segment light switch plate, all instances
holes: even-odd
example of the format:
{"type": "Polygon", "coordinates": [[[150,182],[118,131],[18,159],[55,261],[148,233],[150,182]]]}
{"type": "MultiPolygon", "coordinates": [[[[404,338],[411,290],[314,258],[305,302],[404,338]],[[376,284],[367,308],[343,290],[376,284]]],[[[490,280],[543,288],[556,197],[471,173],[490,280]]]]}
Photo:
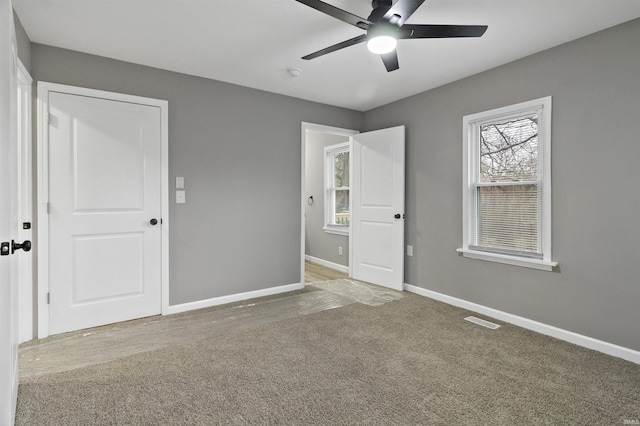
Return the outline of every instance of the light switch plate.
{"type": "Polygon", "coordinates": [[[176,189],[184,189],[184,177],[176,177],[176,189]]]}
{"type": "Polygon", "coordinates": [[[185,191],[181,190],[177,190],[179,191],[176,191],[176,203],[179,204],[186,203],[186,196],[185,191]]]}

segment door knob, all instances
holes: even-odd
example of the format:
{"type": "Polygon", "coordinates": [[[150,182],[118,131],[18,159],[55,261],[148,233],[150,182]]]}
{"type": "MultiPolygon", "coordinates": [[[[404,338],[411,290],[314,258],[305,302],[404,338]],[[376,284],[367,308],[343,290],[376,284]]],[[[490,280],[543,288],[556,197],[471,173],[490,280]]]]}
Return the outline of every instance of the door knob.
{"type": "Polygon", "coordinates": [[[155,218],[153,218],[148,222],[152,225],[156,225],[158,222],[159,221],[155,218]]]}
{"type": "Polygon", "coordinates": [[[13,240],[12,239],[11,248],[11,252],[12,254],[17,250],[21,249],[27,252],[31,250],[31,241],[27,240],[26,240],[22,243],[17,243],[13,240]]]}
{"type": "Polygon", "coordinates": [[[396,219],[400,219],[401,217],[402,216],[398,213],[399,214],[395,214],[394,217],[396,219]]]}

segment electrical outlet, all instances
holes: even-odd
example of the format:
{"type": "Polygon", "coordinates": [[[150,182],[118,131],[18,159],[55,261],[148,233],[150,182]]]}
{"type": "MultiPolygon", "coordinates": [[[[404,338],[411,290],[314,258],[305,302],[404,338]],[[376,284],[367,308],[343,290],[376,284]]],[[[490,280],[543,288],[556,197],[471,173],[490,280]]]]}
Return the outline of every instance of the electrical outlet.
{"type": "Polygon", "coordinates": [[[413,256],[413,246],[411,245],[407,245],[407,256],[413,256]]]}
{"type": "Polygon", "coordinates": [[[341,246],[338,247],[338,252],[339,256],[342,256],[343,254],[343,247],[341,246]]]}

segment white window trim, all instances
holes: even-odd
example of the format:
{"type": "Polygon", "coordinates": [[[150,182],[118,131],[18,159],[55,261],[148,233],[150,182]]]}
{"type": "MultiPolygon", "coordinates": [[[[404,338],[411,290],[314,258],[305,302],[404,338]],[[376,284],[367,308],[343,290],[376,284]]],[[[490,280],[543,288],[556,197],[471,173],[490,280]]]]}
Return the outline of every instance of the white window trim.
{"type": "Polygon", "coordinates": [[[465,257],[550,271],[559,263],[552,260],[551,241],[551,144],[551,111],[552,97],[546,97],[474,114],[464,116],[463,121],[463,247],[456,250],[465,257]],[[542,143],[543,159],[543,170],[542,229],[542,245],[543,259],[538,259],[481,251],[470,249],[469,244],[471,237],[473,215],[470,214],[471,205],[468,194],[469,188],[472,183],[473,151],[474,138],[473,125],[480,121],[488,121],[510,115],[518,115],[540,108],[542,109],[539,119],[542,125],[540,126],[542,143]]]}
{"type": "MultiPolygon", "coordinates": [[[[325,233],[350,236],[350,225],[338,225],[330,224],[329,222],[334,213],[332,210],[334,207],[330,199],[328,187],[333,178],[329,170],[333,170],[333,165],[330,160],[329,155],[338,152],[346,151],[350,153],[351,151],[351,142],[346,142],[324,147],[324,158],[325,162],[324,173],[324,205],[325,209],[323,229],[325,233]]],[[[351,163],[351,156],[349,156],[349,160],[351,163]]]]}
{"type": "Polygon", "coordinates": [[[344,235],[349,236],[350,234],[349,226],[347,225],[343,226],[333,225],[325,225],[323,228],[324,232],[329,234],[344,235]]]}

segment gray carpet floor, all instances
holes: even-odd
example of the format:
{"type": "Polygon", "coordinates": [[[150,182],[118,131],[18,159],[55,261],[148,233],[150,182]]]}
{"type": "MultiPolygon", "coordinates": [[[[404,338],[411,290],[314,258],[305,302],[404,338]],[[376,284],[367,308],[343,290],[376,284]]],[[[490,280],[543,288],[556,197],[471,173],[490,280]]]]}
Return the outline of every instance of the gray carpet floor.
{"type": "Polygon", "coordinates": [[[514,425],[537,424],[572,425],[613,425],[640,420],[640,366],[507,324],[493,331],[463,320],[470,312],[409,293],[403,298],[378,306],[355,304],[267,324],[190,343],[145,352],[117,360],[63,372],[29,378],[20,382],[16,425],[204,425],[245,424],[312,425],[514,425]]]}

